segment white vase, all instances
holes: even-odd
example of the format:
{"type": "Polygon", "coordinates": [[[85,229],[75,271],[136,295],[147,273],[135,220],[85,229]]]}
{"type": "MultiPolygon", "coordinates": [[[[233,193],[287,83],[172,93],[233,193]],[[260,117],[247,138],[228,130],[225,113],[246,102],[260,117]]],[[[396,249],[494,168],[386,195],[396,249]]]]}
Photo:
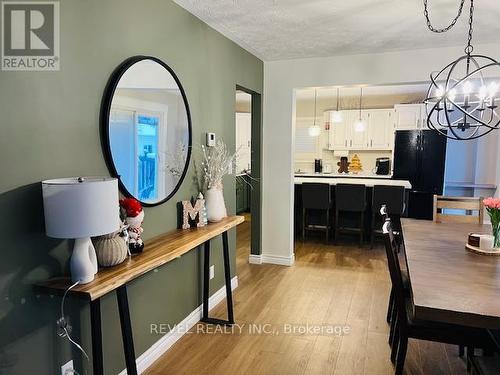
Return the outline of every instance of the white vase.
{"type": "Polygon", "coordinates": [[[207,190],[205,197],[207,213],[207,217],[209,222],[220,222],[223,218],[227,217],[227,211],[225,205],[222,189],[218,188],[211,188],[207,190]]]}

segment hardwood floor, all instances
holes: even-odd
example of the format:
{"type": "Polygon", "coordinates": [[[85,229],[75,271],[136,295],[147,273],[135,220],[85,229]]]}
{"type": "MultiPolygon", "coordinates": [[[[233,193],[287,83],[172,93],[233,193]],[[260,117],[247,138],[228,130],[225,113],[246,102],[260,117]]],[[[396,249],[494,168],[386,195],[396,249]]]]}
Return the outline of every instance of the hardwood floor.
{"type": "MultiPolygon", "coordinates": [[[[328,246],[322,243],[322,239],[296,243],[296,264],[292,267],[248,264],[250,229],[250,220],[238,227],[237,266],[239,285],[234,294],[235,317],[239,327],[232,332],[199,332],[207,327],[200,323],[181,339],[146,372],[150,375],[169,374],[390,374],[394,372],[389,358],[388,329],[385,319],[390,283],[386,266],[385,253],[381,244],[371,251],[368,245],[360,249],[353,238],[352,245],[328,246]],[[298,333],[292,334],[285,332],[285,324],[303,327],[307,324],[323,327],[349,327],[350,331],[346,335],[298,333]],[[252,325],[264,324],[274,334],[257,334],[249,330],[252,325]]],[[[458,347],[415,340],[410,340],[405,369],[405,374],[466,374],[465,364],[458,356],[458,347]]],[[[212,314],[217,317],[225,318],[225,300],[215,308],[212,314]]]]}

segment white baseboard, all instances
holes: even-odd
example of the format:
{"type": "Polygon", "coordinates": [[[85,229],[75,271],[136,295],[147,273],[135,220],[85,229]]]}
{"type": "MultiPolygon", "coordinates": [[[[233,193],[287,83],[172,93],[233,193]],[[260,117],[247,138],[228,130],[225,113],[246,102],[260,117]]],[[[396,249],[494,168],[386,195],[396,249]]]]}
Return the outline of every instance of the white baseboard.
{"type": "Polygon", "coordinates": [[[249,257],[249,263],[252,264],[262,264],[262,256],[260,255],[250,254],[249,257]]]}
{"type": "Polygon", "coordinates": [[[272,264],[288,266],[293,266],[295,259],[293,253],[290,257],[284,256],[273,255],[265,254],[257,255],[251,254],[249,257],[249,264],[272,264]]]}
{"type": "MultiPolygon", "coordinates": [[[[172,346],[190,329],[199,322],[202,316],[202,304],[193,311],[182,321],[177,325],[184,328],[181,330],[172,330],[164,335],[140,356],[136,359],[138,373],[141,374],[147,369],[172,346]]],[[[209,310],[210,310],[226,298],[225,285],[209,298],[209,310]]],[[[238,277],[236,276],[231,279],[231,285],[232,291],[238,287],[238,277]]],[[[126,375],[127,373],[126,368],[119,373],[119,375],[126,375]]]]}

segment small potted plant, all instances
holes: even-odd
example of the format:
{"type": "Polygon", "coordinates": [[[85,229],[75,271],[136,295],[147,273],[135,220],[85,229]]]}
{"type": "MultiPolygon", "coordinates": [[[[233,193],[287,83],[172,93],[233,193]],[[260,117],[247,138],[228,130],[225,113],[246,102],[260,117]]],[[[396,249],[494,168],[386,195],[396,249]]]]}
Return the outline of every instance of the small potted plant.
{"type": "Polygon", "coordinates": [[[484,205],[488,214],[489,215],[492,227],[493,243],[493,248],[500,248],[500,198],[494,198],[490,197],[483,200],[484,205]]]}

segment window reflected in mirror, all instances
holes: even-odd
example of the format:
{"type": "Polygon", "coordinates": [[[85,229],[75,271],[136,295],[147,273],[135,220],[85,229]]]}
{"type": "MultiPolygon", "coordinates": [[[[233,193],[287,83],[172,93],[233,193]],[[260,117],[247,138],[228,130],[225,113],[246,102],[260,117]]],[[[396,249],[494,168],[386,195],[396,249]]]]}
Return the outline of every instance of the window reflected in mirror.
{"type": "Polygon", "coordinates": [[[184,174],[188,162],[190,142],[190,128],[187,102],[177,81],[168,69],[157,61],[149,59],[143,59],[127,67],[119,79],[112,96],[109,112],[108,131],[109,147],[113,164],[123,186],[128,194],[147,204],[155,204],[163,201],[176,190],[184,174]]]}

